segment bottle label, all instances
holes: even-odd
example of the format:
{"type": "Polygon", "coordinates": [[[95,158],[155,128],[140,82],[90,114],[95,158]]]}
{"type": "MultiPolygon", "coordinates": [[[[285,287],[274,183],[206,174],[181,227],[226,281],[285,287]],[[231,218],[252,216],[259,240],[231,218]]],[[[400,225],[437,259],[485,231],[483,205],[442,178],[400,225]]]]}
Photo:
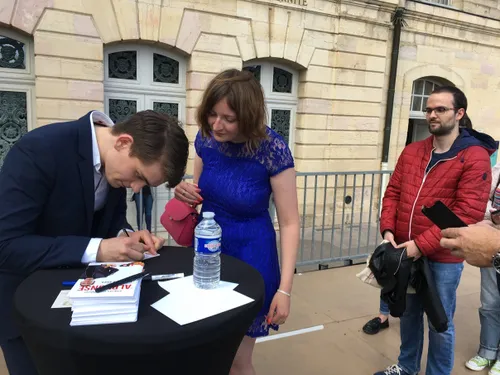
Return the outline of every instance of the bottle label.
{"type": "Polygon", "coordinates": [[[206,254],[213,254],[221,251],[221,237],[213,238],[201,238],[195,237],[195,251],[199,253],[206,254]]]}

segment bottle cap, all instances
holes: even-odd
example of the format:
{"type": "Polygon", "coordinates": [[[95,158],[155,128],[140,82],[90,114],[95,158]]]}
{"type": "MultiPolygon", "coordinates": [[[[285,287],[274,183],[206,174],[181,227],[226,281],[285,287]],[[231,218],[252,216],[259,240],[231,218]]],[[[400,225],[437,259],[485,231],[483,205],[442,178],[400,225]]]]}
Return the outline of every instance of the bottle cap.
{"type": "Polygon", "coordinates": [[[207,212],[203,212],[203,218],[213,219],[215,215],[213,212],[211,212],[205,211],[207,212]]]}

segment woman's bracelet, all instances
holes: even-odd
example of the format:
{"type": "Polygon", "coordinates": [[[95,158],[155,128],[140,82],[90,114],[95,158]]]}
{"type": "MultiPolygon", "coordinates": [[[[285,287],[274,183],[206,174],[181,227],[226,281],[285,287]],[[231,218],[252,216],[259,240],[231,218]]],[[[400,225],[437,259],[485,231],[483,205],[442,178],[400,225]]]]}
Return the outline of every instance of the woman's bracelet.
{"type": "Polygon", "coordinates": [[[277,292],[281,293],[289,297],[291,297],[291,294],[280,289],[277,289],[277,292]]]}

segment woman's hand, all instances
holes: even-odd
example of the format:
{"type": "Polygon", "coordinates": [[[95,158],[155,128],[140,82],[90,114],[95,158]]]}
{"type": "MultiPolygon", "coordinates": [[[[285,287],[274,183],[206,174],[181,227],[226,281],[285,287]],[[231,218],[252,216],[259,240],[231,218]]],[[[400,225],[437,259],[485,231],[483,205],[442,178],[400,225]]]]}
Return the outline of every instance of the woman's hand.
{"type": "Polygon", "coordinates": [[[289,316],[290,310],[291,297],[288,296],[280,292],[276,292],[272,301],[269,312],[267,316],[266,320],[268,324],[276,324],[281,325],[285,323],[288,316],[289,316]]]}
{"type": "Polygon", "coordinates": [[[184,181],[180,182],[175,188],[175,198],[190,205],[195,206],[201,203],[203,199],[200,194],[201,191],[196,184],[192,184],[184,181]]]}

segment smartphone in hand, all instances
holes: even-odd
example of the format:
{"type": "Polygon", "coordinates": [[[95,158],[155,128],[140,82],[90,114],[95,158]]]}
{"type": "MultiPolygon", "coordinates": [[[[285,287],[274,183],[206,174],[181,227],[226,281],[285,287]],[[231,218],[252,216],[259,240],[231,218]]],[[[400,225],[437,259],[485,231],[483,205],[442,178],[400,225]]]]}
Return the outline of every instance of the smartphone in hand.
{"type": "Polygon", "coordinates": [[[423,206],[422,211],[433,223],[443,230],[449,228],[466,227],[467,225],[449,208],[442,202],[438,200],[433,206],[429,207],[423,206]]]}

